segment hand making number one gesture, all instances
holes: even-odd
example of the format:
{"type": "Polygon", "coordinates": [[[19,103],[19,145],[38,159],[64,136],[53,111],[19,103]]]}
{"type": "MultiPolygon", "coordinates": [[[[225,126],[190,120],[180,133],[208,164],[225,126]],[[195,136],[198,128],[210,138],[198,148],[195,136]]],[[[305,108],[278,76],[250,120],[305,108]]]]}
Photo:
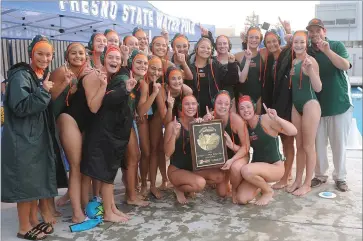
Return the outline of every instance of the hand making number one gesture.
{"type": "Polygon", "coordinates": [[[210,113],[209,108],[210,107],[206,106],[206,114],[203,118],[204,121],[209,121],[214,119],[214,116],[210,113]]]}
{"type": "Polygon", "coordinates": [[[251,60],[252,58],[252,53],[249,48],[249,44],[247,42],[247,50],[245,52],[245,56],[247,60],[251,60]]]}
{"type": "Polygon", "coordinates": [[[181,125],[177,120],[175,115],[174,117],[173,125],[174,129],[174,135],[176,136],[179,132],[181,128],[181,125]]]}
{"type": "Polygon", "coordinates": [[[173,109],[175,100],[176,99],[172,97],[170,91],[169,89],[167,98],[168,108],[173,109]]]}
{"type": "Polygon", "coordinates": [[[275,109],[271,109],[266,107],[265,103],[263,103],[263,106],[266,112],[266,113],[269,117],[271,119],[275,121],[276,121],[278,116],[276,111],[275,109]]]}

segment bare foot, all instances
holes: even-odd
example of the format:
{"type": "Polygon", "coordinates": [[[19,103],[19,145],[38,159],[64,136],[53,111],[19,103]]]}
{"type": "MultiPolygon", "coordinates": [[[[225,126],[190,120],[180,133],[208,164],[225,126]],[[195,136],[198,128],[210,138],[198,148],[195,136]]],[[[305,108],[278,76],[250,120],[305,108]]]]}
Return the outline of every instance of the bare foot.
{"type": "Polygon", "coordinates": [[[238,204],[237,197],[237,191],[236,190],[232,190],[232,201],[234,204],[238,204]]]}
{"type": "Polygon", "coordinates": [[[140,194],[145,197],[146,197],[148,193],[147,190],[147,186],[143,186],[143,184],[141,187],[140,194]]]}
{"type": "Polygon", "coordinates": [[[57,198],[56,205],[58,207],[60,207],[65,205],[69,202],[70,202],[69,194],[67,190],[67,193],[63,195],[63,196],[58,199],[57,198]]]}
{"type": "Polygon", "coordinates": [[[184,204],[188,203],[188,202],[184,194],[184,192],[180,191],[175,188],[174,189],[174,193],[176,194],[177,200],[180,204],[184,204]]]}
{"type": "Polygon", "coordinates": [[[42,218],[45,223],[49,223],[53,225],[57,223],[57,220],[56,219],[51,212],[42,212],[39,208],[39,213],[40,213],[42,218]]]}
{"type": "Polygon", "coordinates": [[[72,222],[75,223],[81,223],[85,221],[86,217],[82,212],[82,215],[76,216],[73,214],[72,218],[72,222]]]}
{"type": "Polygon", "coordinates": [[[139,198],[141,200],[145,200],[146,198],[146,196],[144,196],[139,192],[138,191],[136,195],[138,199],[139,198]]]}
{"type": "Polygon", "coordinates": [[[189,192],[191,193],[187,193],[187,197],[189,197],[193,199],[197,198],[196,197],[196,192],[189,192]]]}
{"type": "Polygon", "coordinates": [[[127,200],[127,204],[131,205],[140,206],[144,207],[149,205],[149,202],[142,200],[139,198],[137,197],[133,200],[132,200],[128,198],[127,200]]]}
{"type": "Polygon", "coordinates": [[[291,194],[298,196],[302,196],[311,191],[311,189],[310,185],[303,185],[291,194]]]}
{"type": "Polygon", "coordinates": [[[281,189],[287,186],[288,185],[288,181],[282,180],[280,180],[280,181],[272,185],[272,188],[275,189],[281,189]]]}
{"type": "Polygon", "coordinates": [[[293,178],[291,172],[290,173],[288,177],[288,179],[290,182],[293,178]]]}
{"type": "Polygon", "coordinates": [[[52,213],[54,217],[61,217],[62,215],[62,213],[58,211],[54,210],[54,212],[52,213]]]}
{"type": "Polygon", "coordinates": [[[150,191],[152,195],[153,193],[153,195],[156,199],[160,199],[162,196],[161,192],[157,189],[159,188],[154,187],[150,187],[150,191]]]}
{"type": "Polygon", "coordinates": [[[122,223],[124,223],[128,221],[128,219],[124,217],[119,216],[112,212],[113,213],[106,215],[105,213],[103,220],[107,222],[122,223]]]}
{"type": "Polygon", "coordinates": [[[256,199],[255,205],[262,206],[267,205],[272,199],[274,192],[272,189],[271,192],[262,193],[262,195],[257,201],[256,199]]]}
{"type": "Polygon", "coordinates": [[[288,187],[287,187],[286,191],[290,193],[294,192],[296,189],[300,188],[302,184],[301,183],[297,183],[296,180],[293,184],[288,187]]]}
{"type": "Polygon", "coordinates": [[[168,181],[163,181],[159,187],[158,188],[158,189],[163,191],[167,190],[168,186],[169,188],[168,181]]]}
{"type": "Polygon", "coordinates": [[[62,215],[60,212],[55,209],[55,205],[53,200],[49,205],[50,212],[51,212],[54,217],[61,217],[62,215]]]}
{"type": "Polygon", "coordinates": [[[124,213],[119,210],[114,203],[113,205],[112,203],[111,209],[112,207],[112,212],[117,215],[121,217],[123,217],[127,219],[128,221],[130,218],[130,217],[124,213]]]}

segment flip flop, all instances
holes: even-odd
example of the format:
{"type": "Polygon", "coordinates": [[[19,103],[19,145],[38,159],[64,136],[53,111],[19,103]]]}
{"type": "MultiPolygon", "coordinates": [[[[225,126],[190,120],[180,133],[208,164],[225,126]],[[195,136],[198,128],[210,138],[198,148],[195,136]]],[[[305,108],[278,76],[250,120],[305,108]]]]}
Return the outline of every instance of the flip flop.
{"type": "Polygon", "coordinates": [[[46,234],[51,234],[55,231],[54,230],[53,226],[49,223],[42,222],[40,223],[35,227],[36,229],[41,231],[45,233],[46,234]],[[46,231],[50,228],[52,229],[50,231],[46,231]]]}
{"type": "Polygon", "coordinates": [[[38,239],[38,235],[42,233],[42,231],[38,229],[34,228],[33,228],[27,232],[27,233],[23,235],[24,234],[17,233],[17,237],[21,239],[30,240],[43,240],[48,237],[47,236],[47,235],[42,236],[44,237],[39,237],[38,239]]]}

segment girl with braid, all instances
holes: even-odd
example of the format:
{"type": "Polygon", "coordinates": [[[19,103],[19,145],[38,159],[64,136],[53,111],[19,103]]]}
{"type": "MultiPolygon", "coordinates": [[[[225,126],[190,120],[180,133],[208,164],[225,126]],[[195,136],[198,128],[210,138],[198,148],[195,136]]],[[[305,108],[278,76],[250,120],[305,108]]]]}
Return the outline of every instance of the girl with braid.
{"type": "Polygon", "coordinates": [[[321,113],[320,105],[317,99],[315,92],[321,92],[322,84],[319,75],[319,67],[315,59],[307,54],[308,39],[306,31],[298,31],[294,33],[292,47],[292,55],[295,57],[292,61],[292,66],[290,74],[290,87],[292,90],[292,98],[293,106],[291,120],[299,132],[296,136],[297,156],[296,178],[294,183],[286,189],[287,191],[297,196],[301,196],[311,191],[311,182],[316,163],[316,157],[315,142],[317,130],[319,124],[321,113]],[[306,167],[306,175],[304,183],[302,180],[305,167],[306,167]]]}

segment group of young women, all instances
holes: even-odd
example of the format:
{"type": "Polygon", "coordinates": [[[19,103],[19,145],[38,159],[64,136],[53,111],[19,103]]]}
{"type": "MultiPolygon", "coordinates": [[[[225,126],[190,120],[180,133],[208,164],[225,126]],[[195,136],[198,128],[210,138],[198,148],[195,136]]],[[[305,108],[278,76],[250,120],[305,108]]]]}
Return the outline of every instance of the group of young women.
{"type": "Polygon", "coordinates": [[[315,160],[314,143],[320,108],[314,93],[320,91],[321,84],[317,62],[307,53],[307,34],[303,31],[297,31],[287,46],[281,48],[281,39],[275,31],[267,31],[264,37],[259,27],[251,27],[247,33],[247,50],[232,56],[229,37],[221,35],[214,39],[205,28],[191,55],[189,41],[183,34],[176,34],[169,45],[168,37],[164,34],[153,38],[149,46],[147,34],[139,27],[121,41],[118,34],[112,30],[93,34],[86,49],[81,43],[70,43],[65,52],[65,64],[49,73],[48,68],[54,54],[53,46],[45,36],[36,35],[29,47],[30,64],[20,63],[10,68],[4,103],[5,117],[2,146],[2,202],[17,202],[19,218],[19,237],[27,239],[43,239],[53,232],[54,217],[60,214],[55,209],[54,198],[57,194],[57,186],[66,185],[62,159],[65,155],[70,167],[68,191],[56,204],[63,204],[69,197],[73,212],[72,222],[81,223],[86,219],[83,211],[88,202],[90,193],[98,200],[102,200],[104,208],[104,221],[125,222],[130,218],[116,208],[114,194],[114,182],[118,169],[122,170],[122,181],[126,188],[126,204],[144,206],[150,203],[144,200],[148,192],[147,181],[150,180],[150,193],[159,199],[170,181],[173,186],[178,202],[183,204],[187,202],[187,197],[203,190],[206,184],[216,188],[217,194],[222,197],[231,195],[234,203],[245,204],[256,198],[256,205],[267,205],[273,197],[273,188],[282,188],[287,185],[294,157],[294,135],[297,142],[297,170],[296,181],[286,190],[296,195],[303,195],[309,191],[315,160]],[[189,123],[208,121],[214,119],[222,119],[229,159],[222,168],[193,171],[189,134],[189,123]],[[157,189],[156,180],[158,167],[162,177],[162,185],[157,189]],[[281,136],[286,162],[280,153],[278,135],[281,136]],[[44,223],[37,220],[38,201],[44,223]],[[306,178],[303,183],[302,176],[306,165],[306,178]],[[258,49],[262,40],[267,48],[258,49]],[[166,168],[166,161],[170,157],[170,166],[166,168]],[[277,182],[271,189],[269,182],[277,182]],[[250,147],[254,149],[250,159],[250,147]]]}

